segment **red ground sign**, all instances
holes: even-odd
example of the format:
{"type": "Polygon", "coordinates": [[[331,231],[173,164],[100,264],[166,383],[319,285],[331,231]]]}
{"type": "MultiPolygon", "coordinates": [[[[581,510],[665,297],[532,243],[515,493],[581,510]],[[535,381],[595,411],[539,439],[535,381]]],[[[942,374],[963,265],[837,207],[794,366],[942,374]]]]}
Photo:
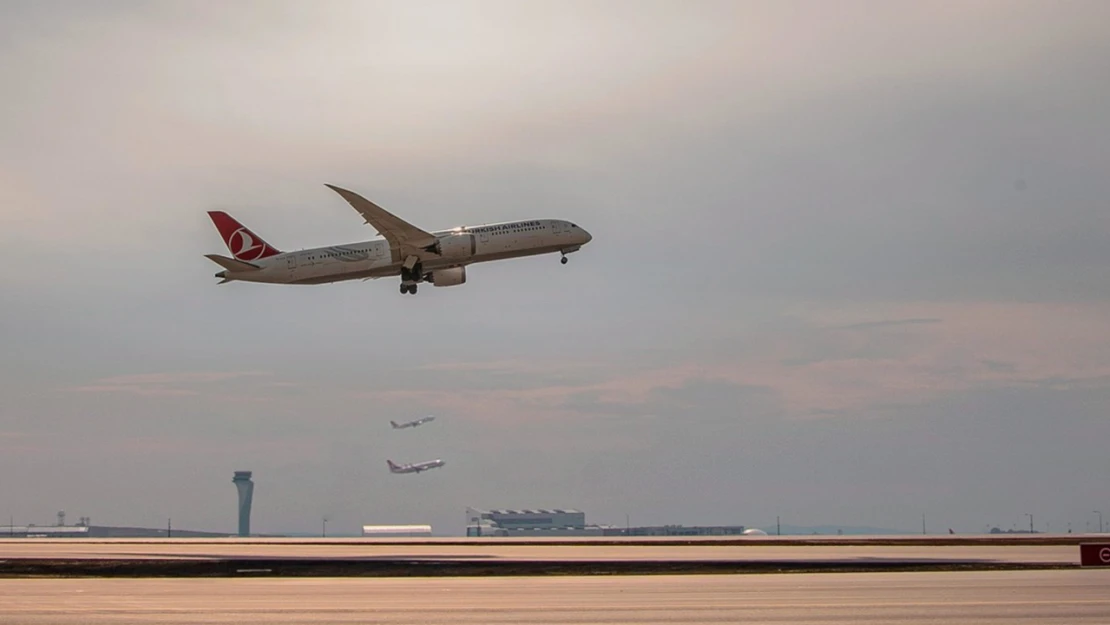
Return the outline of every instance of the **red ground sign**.
{"type": "Polygon", "coordinates": [[[1103,566],[1110,567],[1110,543],[1087,543],[1085,544],[1080,544],[1080,558],[1082,566],[1103,566]]]}

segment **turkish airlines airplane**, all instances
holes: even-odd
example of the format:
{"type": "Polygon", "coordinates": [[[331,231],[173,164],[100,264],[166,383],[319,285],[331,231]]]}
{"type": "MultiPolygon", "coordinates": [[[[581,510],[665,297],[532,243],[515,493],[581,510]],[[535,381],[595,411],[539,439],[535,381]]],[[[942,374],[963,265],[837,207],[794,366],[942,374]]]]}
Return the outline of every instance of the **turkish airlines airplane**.
{"type": "Polygon", "coordinates": [[[373,279],[399,275],[401,279],[400,293],[416,294],[418,282],[427,282],[438,287],[454,286],[466,283],[466,268],[469,264],[558,252],[564,265],[568,254],[577,251],[593,238],[586,230],[567,220],[541,219],[459,227],[431,232],[423,230],[401,219],[356,193],[328,184],[356,210],[383,238],[363,242],[286,252],[277,249],[223,211],[208,211],[209,215],[233,257],[211,254],[204,255],[224,269],[214,275],[222,280],[218,284],[237,281],[283,284],[318,284],[357,279],[373,279]]]}
{"type": "Polygon", "coordinates": [[[394,464],[391,460],[387,460],[388,465],[391,472],[396,474],[405,473],[416,473],[444,466],[445,461],[439,459],[434,460],[401,465],[394,464]]]}
{"type": "Polygon", "coordinates": [[[423,418],[399,424],[397,422],[390,420],[393,429],[401,429],[410,427],[414,428],[425,423],[436,420],[434,416],[429,416],[423,418]]]}

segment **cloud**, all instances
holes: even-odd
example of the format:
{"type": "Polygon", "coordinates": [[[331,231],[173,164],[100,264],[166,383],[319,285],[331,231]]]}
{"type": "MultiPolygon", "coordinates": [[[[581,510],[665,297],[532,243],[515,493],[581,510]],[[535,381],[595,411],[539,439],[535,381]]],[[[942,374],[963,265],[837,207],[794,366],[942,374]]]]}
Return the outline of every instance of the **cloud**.
{"type": "MultiPolygon", "coordinates": [[[[157,454],[188,455],[195,457],[213,457],[233,455],[269,457],[285,457],[305,459],[317,458],[321,450],[319,441],[301,438],[262,439],[254,440],[223,440],[204,437],[179,436],[123,436],[104,441],[99,441],[98,450],[102,452],[132,456],[140,456],[157,454]]],[[[78,451],[73,448],[70,452],[78,451]]]]}
{"type": "Polygon", "coordinates": [[[893,326],[914,325],[943,323],[943,320],[938,318],[912,318],[908,319],[896,319],[862,322],[851,324],[835,326],[829,326],[829,329],[856,330],[866,330],[893,326]]]}
{"type": "Polygon", "coordinates": [[[446,361],[422,364],[412,369],[416,372],[438,372],[467,373],[471,372],[501,374],[526,374],[530,375],[545,374],[557,374],[595,369],[604,366],[599,363],[594,363],[582,361],[551,359],[506,359],[487,361],[446,361]]]}
{"type": "Polygon", "coordinates": [[[987,388],[1018,387],[1060,379],[1100,386],[1110,371],[1110,330],[1100,320],[1110,313],[1108,304],[1064,305],[1041,303],[977,303],[915,303],[856,306],[860,309],[885,310],[895,314],[907,309],[937,313],[925,323],[875,325],[868,322],[829,325],[828,320],[852,314],[849,307],[821,312],[809,318],[816,330],[793,337],[779,337],[778,348],[785,357],[780,368],[769,362],[759,365],[743,364],[741,377],[779,389],[796,410],[816,412],[866,410],[868,406],[918,402],[947,393],[987,388]],[[877,327],[897,332],[869,333],[860,339],[855,330],[877,327]]]}
{"type": "Polygon", "coordinates": [[[411,384],[372,391],[355,391],[353,396],[396,407],[414,403],[506,425],[532,420],[578,419],[587,416],[642,416],[676,409],[676,398],[683,397],[685,409],[697,410],[696,398],[713,396],[718,385],[746,391],[745,403],[758,396],[764,409],[789,418],[849,417],[889,411],[893,406],[912,405],[955,392],[1036,385],[1103,387],[1110,370],[1110,331],[1101,320],[1110,316],[1110,305],[1082,305],[917,302],[902,304],[869,304],[808,311],[792,323],[715,337],[715,349],[690,362],[689,346],[663,350],[649,358],[636,360],[591,353],[577,364],[572,360],[536,364],[526,361],[459,362],[416,367],[411,384]],[[907,308],[936,313],[927,317],[897,316],[907,308]],[[848,321],[885,312],[892,314],[883,321],[848,321]],[[438,375],[426,379],[420,371],[433,371],[438,375]]]}
{"type": "Polygon", "coordinates": [[[88,384],[65,389],[72,392],[93,393],[121,393],[137,395],[166,397],[181,396],[193,396],[202,394],[207,386],[248,377],[266,376],[271,374],[260,371],[243,371],[225,372],[212,371],[208,372],[172,372],[120,375],[100,379],[88,384]]]}

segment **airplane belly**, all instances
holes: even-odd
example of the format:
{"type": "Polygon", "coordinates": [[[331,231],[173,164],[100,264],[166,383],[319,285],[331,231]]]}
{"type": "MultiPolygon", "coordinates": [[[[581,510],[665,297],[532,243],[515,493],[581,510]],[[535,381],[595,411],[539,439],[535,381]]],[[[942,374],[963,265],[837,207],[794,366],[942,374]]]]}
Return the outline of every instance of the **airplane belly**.
{"type": "Polygon", "coordinates": [[[476,263],[518,258],[529,256],[560,252],[565,247],[561,245],[545,244],[523,249],[511,250],[490,250],[474,257],[471,262],[476,263]]]}

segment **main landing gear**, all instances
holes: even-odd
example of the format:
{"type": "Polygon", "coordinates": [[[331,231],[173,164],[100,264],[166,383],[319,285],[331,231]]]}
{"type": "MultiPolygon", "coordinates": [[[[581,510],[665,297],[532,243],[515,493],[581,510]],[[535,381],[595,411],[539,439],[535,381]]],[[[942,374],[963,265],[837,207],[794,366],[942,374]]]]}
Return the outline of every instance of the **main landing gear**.
{"type": "Polygon", "coordinates": [[[402,282],[400,286],[400,294],[417,294],[417,283],[423,278],[423,272],[422,263],[414,257],[410,256],[402,266],[400,271],[402,282]]]}

